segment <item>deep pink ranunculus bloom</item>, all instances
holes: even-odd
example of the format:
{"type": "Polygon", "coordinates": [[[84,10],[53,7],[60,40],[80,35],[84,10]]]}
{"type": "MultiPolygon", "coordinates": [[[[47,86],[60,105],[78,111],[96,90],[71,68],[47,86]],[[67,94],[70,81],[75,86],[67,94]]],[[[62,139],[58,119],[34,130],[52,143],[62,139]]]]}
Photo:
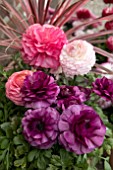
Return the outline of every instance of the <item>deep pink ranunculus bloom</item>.
{"type": "Polygon", "coordinates": [[[101,97],[105,99],[111,101],[109,100],[113,101],[113,80],[109,79],[105,77],[101,77],[103,78],[98,78],[95,80],[96,81],[92,83],[93,88],[93,92],[100,96],[101,97]]]}
{"type": "Polygon", "coordinates": [[[91,19],[89,18],[95,19],[96,17],[89,9],[83,8],[79,8],[81,9],[77,10],[76,14],[79,20],[80,19],[91,19]]]}
{"type": "Polygon", "coordinates": [[[58,94],[57,101],[57,105],[58,107],[63,109],[63,110],[67,108],[69,106],[75,104],[81,104],[89,99],[90,97],[91,90],[90,89],[78,86],[71,86],[63,85],[61,86],[60,87],[60,93],[58,94]]]}
{"type": "Polygon", "coordinates": [[[21,92],[22,94],[25,107],[30,108],[36,109],[42,107],[47,107],[56,102],[56,100],[60,90],[59,86],[57,85],[53,77],[48,75],[45,73],[41,71],[36,71],[38,72],[35,72],[31,75],[26,77],[26,79],[24,81],[22,88],[21,87],[21,92]]]}
{"type": "Polygon", "coordinates": [[[109,21],[105,23],[105,28],[108,30],[113,30],[113,21],[109,21]]]}
{"type": "Polygon", "coordinates": [[[33,72],[29,70],[24,70],[22,71],[16,72],[11,75],[6,83],[5,87],[6,89],[6,94],[7,98],[8,98],[12,101],[17,105],[19,105],[23,106],[24,104],[23,100],[22,99],[22,93],[20,92],[22,85],[23,87],[23,82],[26,77],[26,76],[31,75],[32,75],[33,72]]]}
{"type": "Polygon", "coordinates": [[[67,43],[67,39],[65,33],[60,28],[50,25],[46,24],[41,26],[40,24],[34,24],[29,27],[23,35],[22,40],[22,57],[25,63],[26,63],[32,66],[46,68],[52,68],[56,69],[60,65],[59,60],[59,56],[61,52],[63,45],[67,43]]]}
{"type": "Polygon", "coordinates": [[[113,36],[111,36],[107,39],[106,44],[109,50],[113,51],[113,36]]]}
{"type": "Polygon", "coordinates": [[[108,4],[109,3],[113,3],[113,0],[103,0],[104,2],[104,3],[108,4]]]}
{"type": "Polygon", "coordinates": [[[113,7],[107,7],[103,9],[102,14],[103,17],[106,16],[113,14],[113,7]]]}
{"type": "Polygon", "coordinates": [[[67,109],[63,111],[62,115],[60,117],[59,123],[58,125],[60,133],[59,140],[60,144],[62,144],[65,148],[66,150],[71,151],[77,154],[83,154],[88,153],[92,151],[96,148],[101,146],[104,140],[104,137],[106,132],[106,128],[103,123],[101,119],[94,109],[86,105],[72,105],[67,108],[67,109]]]}
{"type": "Polygon", "coordinates": [[[58,127],[59,113],[54,109],[49,107],[47,108],[42,108],[34,110],[30,110],[26,111],[25,116],[24,118],[23,116],[22,123],[23,132],[25,139],[33,146],[42,149],[47,149],[52,147],[52,146],[56,141],[56,139],[58,135],[58,127]]]}

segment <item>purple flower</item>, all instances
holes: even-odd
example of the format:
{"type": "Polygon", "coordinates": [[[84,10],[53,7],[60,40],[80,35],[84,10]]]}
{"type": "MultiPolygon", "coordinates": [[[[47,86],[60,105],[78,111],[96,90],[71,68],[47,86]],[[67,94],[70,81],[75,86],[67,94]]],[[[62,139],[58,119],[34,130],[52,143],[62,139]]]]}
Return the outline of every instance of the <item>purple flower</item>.
{"type": "Polygon", "coordinates": [[[30,110],[26,111],[25,116],[22,120],[23,133],[25,138],[32,146],[42,149],[47,149],[52,147],[52,146],[56,141],[56,140],[58,133],[58,127],[59,113],[54,109],[49,107],[47,108],[41,108],[34,110],[30,110]]]}
{"type": "Polygon", "coordinates": [[[58,126],[60,131],[59,142],[64,146],[66,150],[74,152],[77,154],[83,154],[88,153],[92,151],[96,148],[101,146],[103,142],[105,133],[106,133],[106,128],[100,118],[98,114],[90,107],[86,105],[71,105],[65,110],[63,112],[60,118],[58,126]]]}
{"type": "Polygon", "coordinates": [[[77,86],[69,86],[63,85],[61,86],[60,87],[60,92],[58,96],[58,101],[57,103],[58,107],[62,108],[63,110],[69,106],[75,104],[80,104],[84,102],[89,99],[89,98],[91,91],[90,89],[77,86]]]}
{"type": "Polygon", "coordinates": [[[47,107],[51,105],[53,103],[55,103],[57,96],[60,90],[58,85],[56,84],[54,79],[53,77],[48,75],[41,71],[36,71],[38,72],[35,72],[31,75],[26,77],[26,80],[25,78],[23,86],[21,90],[21,91],[23,95],[23,100],[27,108],[31,108],[36,109],[42,107],[47,107]]]}
{"type": "Polygon", "coordinates": [[[112,80],[105,77],[101,78],[97,78],[95,81],[95,82],[92,83],[93,87],[93,92],[100,96],[101,97],[107,100],[113,100],[113,81],[112,80]]]}

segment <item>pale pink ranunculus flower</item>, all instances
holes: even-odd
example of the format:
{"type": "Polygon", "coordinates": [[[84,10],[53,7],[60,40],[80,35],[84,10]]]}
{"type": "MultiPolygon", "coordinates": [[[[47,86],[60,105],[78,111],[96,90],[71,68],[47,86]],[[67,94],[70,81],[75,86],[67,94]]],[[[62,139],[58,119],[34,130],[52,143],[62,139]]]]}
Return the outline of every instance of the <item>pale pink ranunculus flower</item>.
{"type": "Polygon", "coordinates": [[[76,40],[63,46],[63,48],[60,55],[60,63],[64,73],[67,77],[69,77],[73,78],[74,75],[83,75],[88,73],[94,65],[96,60],[95,52],[92,45],[89,43],[83,40],[76,40]]]}
{"type": "Polygon", "coordinates": [[[67,43],[67,39],[65,33],[59,28],[48,24],[42,25],[38,24],[34,24],[29,27],[23,35],[22,40],[22,58],[26,64],[37,67],[48,68],[57,69],[60,64],[59,61],[59,56],[61,52],[63,45],[67,43]]]}
{"type": "Polygon", "coordinates": [[[22,85],[23,87],[23,82],[27,75],[32,75],[33,72],[29,70],[24,70],[22,71],[16,72],[11,75],[6,83],[5,87],[6,89],[6,94],[7,98],[8,98],[17,105],[23,106],[24,104],[22,100],[22,95],[21,90],[20,92],[22,85]]]}

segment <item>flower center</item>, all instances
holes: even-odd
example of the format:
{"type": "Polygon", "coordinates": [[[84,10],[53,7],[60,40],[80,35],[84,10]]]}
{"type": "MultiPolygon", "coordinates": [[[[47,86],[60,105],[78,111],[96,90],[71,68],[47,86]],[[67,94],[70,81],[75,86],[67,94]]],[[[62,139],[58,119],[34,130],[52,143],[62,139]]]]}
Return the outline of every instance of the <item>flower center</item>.
{"type": "Polygon", "coordinates": [[[39,131],[43,131],[44,129],[44,124],[43,123],[39,123],[38,125],[37,123],[37,128],[39,131]]]}

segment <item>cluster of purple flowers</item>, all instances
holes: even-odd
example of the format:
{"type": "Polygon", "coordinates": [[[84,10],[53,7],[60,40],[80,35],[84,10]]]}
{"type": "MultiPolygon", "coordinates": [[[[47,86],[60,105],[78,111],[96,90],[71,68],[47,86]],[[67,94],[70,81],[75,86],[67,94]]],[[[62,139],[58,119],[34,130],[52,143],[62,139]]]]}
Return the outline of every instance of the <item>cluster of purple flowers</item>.
{"type": "MultiPolygon", "coordinates": [[[[106,128],[98,114],[97,114],[93,108],[86,105],[83,103],[90,98],[91,89],[81,87],[77,86],[65,86],[67,85],[58,86],[53,77],[48,75],[41,71],[37,71],[30,75],[26,76],[21,89],[22,96],[25,106],[30,109],[26,111],[25,115],[22,120],[23,133],[26,139],[31,145],[41,149],[49,149],[58,141],[67,151],[71,151],[77,154],[81,154],[88,153],[92,151],[96,148],[101,146],[104,140],[104,137],[106,132],[106,128]]],[[[93,91],[99,95],[103,96],[104,94],[108,99],[111,94],[111,91],[108,92],[108,83],[110,86],[110,80],[104,78],[102,79],[97,79],[93,84],[93,91]]]]}

